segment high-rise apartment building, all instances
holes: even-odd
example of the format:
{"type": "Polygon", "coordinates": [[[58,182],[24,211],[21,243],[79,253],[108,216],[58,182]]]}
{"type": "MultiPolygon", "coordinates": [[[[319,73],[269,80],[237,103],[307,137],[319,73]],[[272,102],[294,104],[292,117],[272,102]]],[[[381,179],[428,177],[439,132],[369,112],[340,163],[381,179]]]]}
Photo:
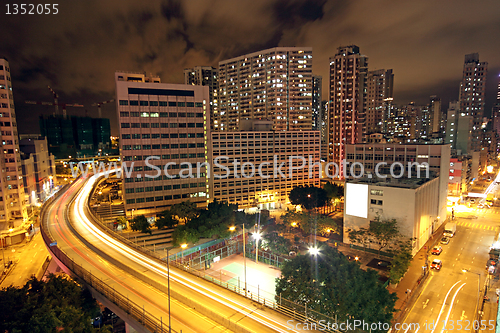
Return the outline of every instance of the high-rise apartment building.
{"type": "Polygon", "coordinates": [[[354,45],[339,47],[336,55],[330,59],[330,94],[328,127],[329,139],[329,162],[336,163],[339,167],[339,174],[341,178],[343,174],[341,161],[345,159],[345,145],[362,142],[363,136],[366,132],[365,91],[367,69],[368,67],[368,58],[360,54],[359,47],[354,45]]]}
{"type": "Polygon", "coordinates": [[[384,132],[384,125],[389,117],[390,106],[393,99],[393,85],[394,75],[391,68],[390,70],[380,69],[381,70],[369,71],[367,75],[366,90],[366,130],[367,134],[384,132]]]}
{"type": "Polygon", "coordinates": [[[312,106],[312,130],[321,130],[322,116],[322,77],[318,75],[313,75],[313,79],[312,106]]]}
{"type": "Polygon", "coordinates": [[[27,218],[27,211],[22,172],[22,167],[19,149],[18,135],[12,88],[12,82],[10,68],[8,61],[4,58],[0,58],[0,119],[2,150],[0,168],[0,229],[6,229],[21,225],[23,221],[27,218]]]}
{"type": "Polygon", "coordinates": [[[213,67],[209,66],[194,66],[196,67],[185,69],[184,72],[184,84],[207,86],[209,87],[210,113],[211,129],[213,129],[213,123],[214,115],[217,114],[218,96],[218,76],[217,69],[213,67]]]}
{"type": "Polygon", "coordinates": [[[499,81],[497,91],[497,96],[496,101],[492,109],[493,127],[493,131],[494,129],[499,136],[500,136],[500,74],[499,76],[499,81]]]}
{"type": "Polygon", "coordinates": [[[277,47],[248,54],[219,62],[219,72],[218,76],[219,86],[218,112],[214,116],[214,131],[238,131],[242,120],[255,119],[268,119],[274,122],[273,130],[280,131],[312,130],[312,47],[277,47]]]}
{"type": "Polygon", "coordinates": [[[450,144],[452,149],[456,148],[458,122],[459,110],[459,103],[455,101],[451,101],[448,108],[447,113],[446,127],[445,136],[445,143],[450,144]]]}
{"type": "Polygon", "coordinates": [[[430,97],[430,103],[429,108],[430,120],[429,133],[441,133],[442,118],[441,103],[441,99],[434,95],[430,97]]]}
{"type": "Polygon", "coordinates": [[[460,92],[459,96],[460,108],[460,113],[472,117],[472,121],[470,131],[471,137],[470,139],[471,143],[470,147],[472,151],[479,151],[481,144],[481,138],[482,132],[481,125],[483,120],[485,100],[485,85],[488,63],[479,61],[479,53],[474,53],[465,55],[462,81],[460,85],[460,92]]]}
{"type": "Polygon", "coordinates": [[[126,214],[130,216],[136,214],[153,215],[164,210],[173,204],[189,200],[202,207],[207,204],[209,190],[208,177],[206,167],[209,157],[208,143],[209,135],[209,87],[201,86],[160,83],[160,78],[148,78],[142,73],[117,72],[115,75],[117,110],[120,129],[120,145],[122,162],[132,173],[123,175],[123,189],[126,214]]]}

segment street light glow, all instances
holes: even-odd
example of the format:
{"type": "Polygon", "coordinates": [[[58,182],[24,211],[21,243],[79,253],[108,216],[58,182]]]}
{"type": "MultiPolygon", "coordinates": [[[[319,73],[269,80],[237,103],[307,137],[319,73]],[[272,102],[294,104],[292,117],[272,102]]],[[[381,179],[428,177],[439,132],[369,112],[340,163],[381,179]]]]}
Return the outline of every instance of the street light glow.
{"type": "Polygon", "coordinates": [[[181,248],[184,249],[188,246],[186,245],[188,244],[184,243],[182,245],[181,243],[181,248]]]}
{"type": "Polygon", "coordinates": [[[309,253],[312,255],[318,255],[319,253],[319,249],[316,247],[310,247],[309,249],[309,253]]]}
{"type": "Polygon", "coordinates": [[[235,231],[236,229],[236,227],[234,226],[230,226],[229,229],[231,231],[235,231]]]}
{"type": "Polygon", "coordinates": [[[261,238],[261,233],[259,232],[257,232],[253,234],[254,239],[256,240],[260,240],[261,238]]]}

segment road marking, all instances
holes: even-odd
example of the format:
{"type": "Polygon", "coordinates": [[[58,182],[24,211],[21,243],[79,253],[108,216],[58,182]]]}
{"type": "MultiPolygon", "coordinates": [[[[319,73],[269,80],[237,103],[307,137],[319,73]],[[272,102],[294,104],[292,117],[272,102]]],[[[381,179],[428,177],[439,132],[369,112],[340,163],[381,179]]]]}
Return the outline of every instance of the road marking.
{"type": "Polygon", "coordinates": [[[460,318],[460,320],[463,320],[467,318],[467,316],[465,314],[465,309],[464,311],[463,309],[462,314],[460,318]]]}
{"type": "Polygon", "coordinates": [[[457,290],[454,295],[450,305],[448,313],[446,319],[444,321],[443,329],[440,331],[443,332],[445,331],[446,324],[448,321],[453,305],[454,302],[457,295],[460,290],[466,283],[463,283],[457,290]]]}
{"type": "Polygon", "coordinates": [[[429,300],[430,299],[427,299],[423,306],[423,309],[425,309],[428,304],[429,300]]]}
{"type": "MultiPolygon", "coordinates": [[[[455,286],[461,282],[460,280],[457,282],[451,287],[446,295],[446,296],[442,305],[441,309],[437,318],[436,323],[439,323],[439,318],[440,320],[441,315],[446,304],[446,301],[450,293],[455,286]]],[[[436,327],[435,326],[431,332],[432,333],[435,331],[436,327]]]]}

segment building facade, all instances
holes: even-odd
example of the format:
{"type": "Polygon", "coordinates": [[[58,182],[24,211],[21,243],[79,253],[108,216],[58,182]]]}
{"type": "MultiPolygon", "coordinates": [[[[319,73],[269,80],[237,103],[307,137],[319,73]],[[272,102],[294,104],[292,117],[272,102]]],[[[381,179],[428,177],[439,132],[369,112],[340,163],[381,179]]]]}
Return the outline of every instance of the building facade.
{"type": "Polygon", "coordinates": [[[120,147],[122,163],[128,167],[131,173],[123,176],[123,188],[126,216],[138,214],[154,215],[177,203],[189,200],[201,207],[207,204],[209,188],[206,166],[209,157],[208,144],[210,129],[209,87],[160,83],[160,78],[148,78],[142,73],[115,72],[117,110],[120,127],[120,147]]]}
{"type": "Polygon", "coordinates": [[[349,46],[339,47],[336,55],[330,59],[330,93],[328,126],[329,140],[329,157],[328,162],[336,163],[341,169],[339,175],[343,175],[341,162],[345,157],[345,144],[361,143],[366,132],[365,91],[366,79],[368,60],[366,56],[360,54],[359,47],[354,45],[349,46]]]}
{"type": "Polygon", "coordinates": [[[274,122],[273,130],[280,131],[312,130],[312,92],[313,88],[312,75],[312,47],[277,47],[249,54],[219,62],[218,84],[219,88],[218,111],[214,116],[214,131],[238,131],[241,120],[256,119],[268,119],[274,122]]]}
{"type": "Polygon", "coordinates": [[[185,69],[184,72],[184,83],[194,85],[208,86],[209,90],[210,110],[210,120],[211,122],[210,127],[213,131],[213,120],[218,109],[217,107],[218,103],[218,71],[216,68],[209,66],[194,66],[196,67],[185,69]]]}
{"type": "Polygon", "coordinates": [[[486,76],[488,63],[479,61],[479,53],[474,53],[472,54],[467,54],[465,57],[463,72],[463,77],[460,86],[459,103],[460,101],[460,112],[466,116],[472,116],[472,121],[469,130],[471,135],[470,140],[471,141],[470,148],[473,151],[479,151],[481,144],[481,126],[484,114],[486,76]]]}
{"type": "Polygon", "coordinates": [[[439,178],[427,179],[392,179],[388,182],[377,182],[372,179],[347,180],[345,188],[344,233],[344,242],[350,242],[348,235],[351,230],[357,230],[361,228],[369,228],[370,222],[375,221],[379,218],[383,220],[396,220],[400,233],[408,239],[413,238],[412,254],[414,255],[422,248],[432,235],[447,218],[446,197],[439,196],[440,184],[439,178]]]}
{"type": "Polygon", "coordinates": [[[318,75],[313,75],[313,79],[312,102],[312,130],[321,130],[322,126],[322,87],[322,77],[318,75]]]}
{"type": "Polygon", "coordinates": [[[36,205],[45,201],[52,193],[56,186],[56,179],[55,160],[53,155],[49,153],[47,140],[43,137],[33,136],[29,138],[24,138],[19,141],[20,149],[23,155],[23,176],[25,188],[25,193],[28,197],[28,201],[30,205],[36,205]]]}
{"type": "Polygon", "coordinates": [[[27,200],[25,195],[19,146],[16,116],[13,97],[11,72],[9,63],[6,59],[0,58],[0,116],[1,137],[3,148],[1,159],[0,170],[0,229],[8,229],[12,227],[20,226],[27,217],[27,200]]]}
{"type": "Polygon", "coordinates": [[[238,204],[240,209],[255,207],[262,209],[278,209],[289,203],[288,194],[296,186],[304,185],[319,186],[320,154],[318,148],[320,144],[320,131],[267,131],[216,132],[212,133],[213,165],[221,164],[213,170],[212,180],[213,184],[213,198],[222,201],[238,204]],[[304,160],[306,165],[302,166],[304,160]]]}
{"type": "Polygon", "coordinates": [[[381,70],[369,71],[367,74],[367,78],[366,87],[367,91],[366,96],[366,130],[367,134],[384,132],[388,129],[383,125],[388,121],[390,106],[393,99],[393,87],[394,75],[391,68],[390,70],[380,69],[381,70]]]}

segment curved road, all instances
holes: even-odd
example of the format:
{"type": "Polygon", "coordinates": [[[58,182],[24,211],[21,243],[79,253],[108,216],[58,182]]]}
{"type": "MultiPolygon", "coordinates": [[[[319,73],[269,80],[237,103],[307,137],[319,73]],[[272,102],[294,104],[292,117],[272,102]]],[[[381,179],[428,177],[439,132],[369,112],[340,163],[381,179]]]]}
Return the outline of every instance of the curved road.
{"type": "MultiPolygon", "coordinates": [[[[57,242],[57,246],[65,252],[77,263],[107,284],[137,304],[143,305],[145,309],[158,318],[162,318],[163,323],[168,323],[168,303],[167,294],[158,289],[166,290],[167,282],[167,268],[164,264],[148,257],[111,237],[92,223],[86,202],[96,178],[92,176],[87,179],[79,179],[62,195],[47,208],[47,217],[49,221],[49,232],[57,242]],[[79,239],[72,231],[65,216],[66,207],[69,207],[69,218],[75,231],[87,242],[99,250],[102,255],[96,253],[79,239]],[[159,289],[152,287],[136,277],[139,273],[157,283],[159,289]],[[125,272],[111,263],[114,259],[127,268],[125,272]],[[80,190],[74,201],[70,199],[80,190]]],[[[287,322],[289,318],[202,279],[171,266],[171,290],[196,303],[195,308],[204,307],[203,313],[210,311],[218,317],[236,324],[243,330],[251,332],[295,332],[287,322]]],[[[172,329],[184,332],[230,332],[230,330],[171,297],[172,329]]]]}

